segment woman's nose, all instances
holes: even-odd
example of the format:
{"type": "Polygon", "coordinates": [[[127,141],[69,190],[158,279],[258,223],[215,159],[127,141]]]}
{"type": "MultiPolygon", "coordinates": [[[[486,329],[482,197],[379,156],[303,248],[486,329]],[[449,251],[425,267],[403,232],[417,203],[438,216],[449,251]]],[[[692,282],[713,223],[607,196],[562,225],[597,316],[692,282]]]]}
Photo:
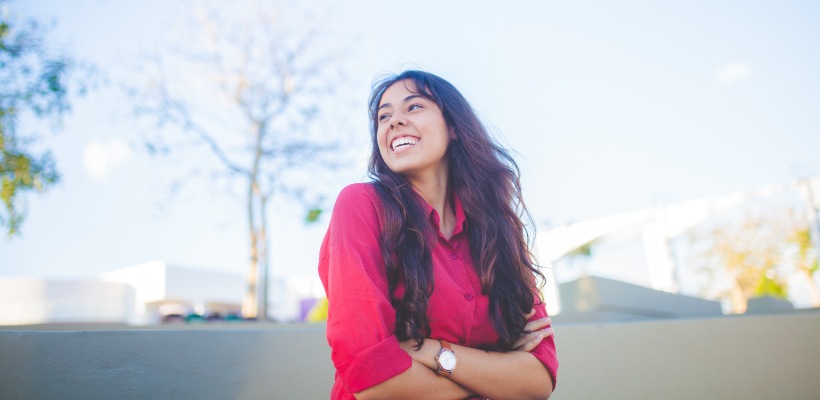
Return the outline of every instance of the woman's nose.
{"type": "Polygon", "coordinates": [[[402,126],[406,125],[406,121],[404,116],[401,112],[397,112],[393,114],[392,115],[390,119],[390,125],[394,127],[398,126],[402,126]]]}

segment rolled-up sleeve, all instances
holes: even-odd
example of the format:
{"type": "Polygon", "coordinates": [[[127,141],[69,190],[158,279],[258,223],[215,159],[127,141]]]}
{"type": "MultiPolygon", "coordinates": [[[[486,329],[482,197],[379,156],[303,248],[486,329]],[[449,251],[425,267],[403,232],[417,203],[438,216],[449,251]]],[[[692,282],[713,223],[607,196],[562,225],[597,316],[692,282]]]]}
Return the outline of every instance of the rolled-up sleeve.
{"type": "Polygon", "coordinates": [[[395,334],[395,312],[391,304],[385,266],[380,249],[380,226],[378,214],[378,198],[372,186],[365,184],[355,184],[344,188],[336,200],[329,227],[320,250],[319,273],[328,298],[327,340],[331,347],[331,358],[337,370],[337,375],[349,393],[355,393],[380,383],[410,368],[412,361],[409,355],[401,349],[395,334]]]}
{"type": "MultiPolygon", "coordinates": [[[[554,339],[555,338],[551,335],[539,343],[531,352],[547,369],[552,379],[553,387],[554,388],[557,382],[557,377],[558,363],[554,339]]],[[[535,303],[533,307],[537,312],[528,321],[539,319],[547,316],[546,308],[546,304],[535,295],[535,303]]]]}

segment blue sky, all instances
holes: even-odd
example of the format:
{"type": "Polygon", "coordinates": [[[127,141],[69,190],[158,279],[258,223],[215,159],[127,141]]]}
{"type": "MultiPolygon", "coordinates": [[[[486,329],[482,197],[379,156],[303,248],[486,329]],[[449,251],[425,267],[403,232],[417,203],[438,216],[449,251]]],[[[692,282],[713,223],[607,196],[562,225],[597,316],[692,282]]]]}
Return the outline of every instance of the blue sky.
{"type": "MultiPolygon", "coordinates": [[[[355,112],[326,122],[352,133],[351,146],[367,152],[366,99],[373,76],[415,65],[448,79],[465,94],[483,118],[516,153],[522,169],[525,197],[537,223],[561,224],[688,199],[792,181],[801,174],[820,175],[820,78],[820,3],[811,1],[571,2],[545,1],[405,2],[356,0],[333,5],[328,28],[347,57],[348,89],[337,100],[355,102],[355,112]]],[[[175,197],[168,196],[168,182],[181,167],[148,157],[139,147],[139,132],[151,125],[131,117],[125,97],[115,89],[116,81],[137,82],[141,74],[134,68],[144,51],[174,47],[188,6],[185,2],[92,0],[71,1],[30,0],[12,2],[12,7],[26,16],[56,22],[49,34],[50,45],[96,64],[113,82],[74,102],[74,111],[65,118],[63,132],[47,136],[44,145],[54,150],[63,179],[59,186],[29,202],[29,215],[20,238],[0,240],[0,274],[49,277],[86,276],[155,259],[183,265],[244,273],[247,257],[242,195],[224,195],[213,185],[192,182],[175,197]]],[[[309,227],[301,221],[301,208],[279,198],[269,213],[273,231],[273,275],[292,276],[313,273],[327,218],[309,227]]],[[[327,190],[327,207],[344,184],[365,180],[364,163],[336,171],[327,190]]]]}

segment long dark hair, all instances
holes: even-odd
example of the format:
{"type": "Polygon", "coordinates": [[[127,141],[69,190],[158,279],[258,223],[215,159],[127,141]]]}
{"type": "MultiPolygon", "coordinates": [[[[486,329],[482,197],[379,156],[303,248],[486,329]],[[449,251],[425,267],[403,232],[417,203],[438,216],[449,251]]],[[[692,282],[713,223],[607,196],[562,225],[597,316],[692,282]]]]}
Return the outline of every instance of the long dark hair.
{"type": "Polygon", "coordinates": [[[467,221],[467,234],[483,294],[489,296],[490,316],[493,327],[501,338],[492,348],[507,352],[520,335],[526,323],[525,315],[530,311],[535,299],[535,276],[543,282],[544,277],[537,269],[527,242],[529,235],[523,219],[531,220],[522,198],[518,166],[508,152],[493,140],[463,95],[451,84],[438,76],[420,71],[407,71],[374,84],[369,101],[372,147],[368,171],[383,205],[384,225],[381,250],[387,269],[389,286],[391,294],[400,282],[406,286],[402,299],[394,298],[393,305],[396,311],[396,335],[400,341],[414,339],[418,346],[431,331],[426,315],[428,300],[434,286],[431,251],[437,237],[407,178],[390,170],[381,157],[377,141],[378,107],[385,90],[396,82],[411,81],[418,94],[438,104],[447,125],[455,134],[445,154],[448,161],[448,188],[460,198],[467,221]]]}

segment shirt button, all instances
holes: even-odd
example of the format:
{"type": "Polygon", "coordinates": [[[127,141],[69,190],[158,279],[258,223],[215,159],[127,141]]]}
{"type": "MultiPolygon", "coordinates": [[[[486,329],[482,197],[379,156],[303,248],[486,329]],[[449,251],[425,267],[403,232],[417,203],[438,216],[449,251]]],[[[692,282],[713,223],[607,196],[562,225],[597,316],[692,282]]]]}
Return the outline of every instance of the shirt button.
{"type": "Polygon", "coordinates": [[[470,301],[474,298],[473,294],[470,293],[466,293],[464,297],[469,301],[470,301]]]}
{"type": "Polygon", "coordinates": [[[462,345],[466,344],[466,340],[463,338],[459,338],[458,342],[461,346],[462,345]]]}
{"type": "Polygon", "coordinates": [[[458,254],[456,253],[452,253],[450,257],[452,257],[450,258],[454,260],[458,259],[458,254]]]}

